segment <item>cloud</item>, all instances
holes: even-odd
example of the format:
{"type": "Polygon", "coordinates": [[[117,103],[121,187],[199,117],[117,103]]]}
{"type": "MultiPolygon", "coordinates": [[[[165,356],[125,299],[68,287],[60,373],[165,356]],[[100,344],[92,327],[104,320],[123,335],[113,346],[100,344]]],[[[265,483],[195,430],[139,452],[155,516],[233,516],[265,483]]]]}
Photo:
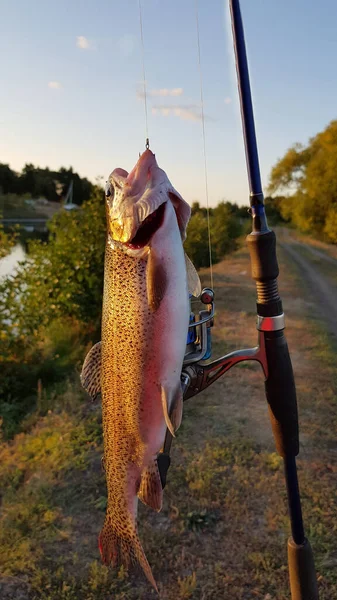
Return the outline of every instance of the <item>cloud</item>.
{"type": "Polygon", "coordinates": [[[81,49],[86,50],[92,48],[92,45],[90,41],[84,36],[77,36],[76,41],[76,46],[81,49]]]}
{"type": "MultiPolygon", "coordinates": [[[[199,121],[202,119],[202,116],[199,105],[183,105],[167,106],[157,105],[152,108],[152,114],[166,117],[173,116],[182,119],[180,120],[199,121]]],[[[205,120],[211,120],[211,118],[205,115],[205,120]]]]}
{"type": "Polygon", "coordinates": [[[48,83],[48,87],[52,89],[60,89],[62,88],[62,84],[60,82],[56,81],[51,81],[48,83]]]}
{"type": "Polygon", "coordinates": [[[231,104],[232,100],[230,97],[226,97],[224,101],[226,105],[227,105],[231,104]]]}
{"type": "Polygon", "coordinates": [[[160,88],[162,89],[153,89],[149,91],[149,95],[153,97],[165,97],[170,96],[175,97],[183,95],[183,88],[174,88],[170,89],[164,88],[160,88]]]}
{"type": "MultiPolygon", "coordinates": [[[[165,88],[162,88],[158,89],[153,89],[147,90],[147,96],[150,97],[177,97],[182,96],[184,92],[182,88],[170,88],[172,89],[165,88]]],[[[137,97],[141,99],[145,98],[144,97],[144,90],[139,90],[137,93],[137,97]]]]}

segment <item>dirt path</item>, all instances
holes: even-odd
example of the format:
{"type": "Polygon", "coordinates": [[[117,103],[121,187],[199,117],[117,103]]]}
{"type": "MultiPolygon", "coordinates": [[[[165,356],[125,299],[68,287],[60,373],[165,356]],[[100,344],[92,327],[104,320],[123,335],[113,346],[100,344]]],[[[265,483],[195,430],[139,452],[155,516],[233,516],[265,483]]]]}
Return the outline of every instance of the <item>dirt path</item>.
{"type": "Polygon", "coordinates": [[[335,278],[337,274],[337,260],[323,252],[303,242],[300,242],[290,235],[288,230],[285,229],[278,232],[279,245],[291,259],[299,269],[301,279],[310,296],[313,314],[323,320],[328,326],[330,332],[337,340],[337,284],[335,278]],[[325,268],[327,264],[329,268],[325,268]]]}

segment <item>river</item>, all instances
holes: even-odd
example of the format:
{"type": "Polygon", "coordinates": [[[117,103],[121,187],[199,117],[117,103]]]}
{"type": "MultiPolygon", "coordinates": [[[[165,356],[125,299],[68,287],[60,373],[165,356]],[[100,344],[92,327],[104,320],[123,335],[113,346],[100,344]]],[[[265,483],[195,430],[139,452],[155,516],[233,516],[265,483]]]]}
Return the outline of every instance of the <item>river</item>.
{"type": "Polygon", "coordinates": [[[25,260],[26,254],[23,246],[18,243],[12,250],[9,254],[0,260],[0,280],[7,276],[15,273],[15,270],[19,262],[25,260]]]}

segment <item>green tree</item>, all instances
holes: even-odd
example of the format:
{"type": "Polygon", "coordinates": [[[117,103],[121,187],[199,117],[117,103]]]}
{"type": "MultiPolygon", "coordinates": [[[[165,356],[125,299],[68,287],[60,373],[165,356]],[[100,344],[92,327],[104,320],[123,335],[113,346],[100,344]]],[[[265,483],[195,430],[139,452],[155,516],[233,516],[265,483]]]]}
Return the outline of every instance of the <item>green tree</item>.
{"type": "Polygon", "coordinates": [[[71,212],[62,211],[54,216],[49,226],[50,234],[48,243],[36,241],[30,243],[28,259],[18,267],[15,275],[7,278],[0,283],[0,363],[1,367],[0,390],[0,414],[4,417],[5,429],[9,436],[16,431],[19,421],[35,406],[37,395],[37,383],[40,379],[44,387],[63,379],[69,370],[84,352],[83,344],[97,336],[100,325],[102,298],[105,240],[106,231],[104,194],[102,189],[96,187],[91,198],[80,210],[71,212]]]}
{"type": "MultiPolygon", "coordinates": [[[[201,207],[199,202],[198,201],[194,201],[191,206],[191,216],[193,216],[198,213],[200,213],[203,217],[207,217],[207,208],[205,207],[201,207]]],[[[212,208],[209,209],[210,214],[212,214],[212,208]]]]}
{"type": "MultiPolygon", "coordinates": [[[[17,232],[15,231],[9,233],[5,232],[4,228],[2,223],[0,222],[0,259],[4,257],[8,254],[15,244],[17,239],[17,232]]],[[[1,221],[2,216],[0,212],[0,219],[1,221]]]]}
{"type": "Polygon", "coordinates": [[[211,223],[211,236],[213,252],[213,257],[215,262],[221,260],[225,254],[233,250],[237,247],[237,238],[241,235],[242,229],[239,219],[235,215],[231,203],[223,201],[214,208],[211,223]]]}
{"type": "Polygon", "coordinates": [[[281,208],[286,198],[285,196],[265,196],[265,208],[268,221],[271,225],[275,225],[281,221],[285,221],[285,217],[282,213],[281,208]]]}
{"type": "Polygon", "coordinates": [[[18,190],[18,177],[16,173],[10,168],[8,164],[0,164],[0,193],[7,194],[12,193],[16,193],[18,190]]]}
{"type": "MultiPolygon", "coordinates": [[[[212,252],[212,261],[217,262],[223,258],[225,254],[233,250],[237,247],[237,239],[242,233],[242,225],[241,220],[237,215],[239,208],[229,202],[222,201],[217,207],[210,209],[210,228],[212,252]]],[[[185,249],[194,264],[197,268],[208,267],[210,262],[207,209],[200,207],[199,203],[194,202],[192,206],[192,215],[187,230],[187,238],[185,244],[185,249]]]]}
{"type": "Polygon", "coordinates": [[[37,335],[39,328],[58,318],[74,318],[84,322],[99,322],[101,308],[105,238],[105,211],[103,190],[96,188],[92,197],[79,211],[68,212],[62,211],[54,216],[49,225],[50,234],[48,243],[36,239],[30,243],[28,260],[18,268],[17,273],[0,284],[0,327],[11,338],[12,329],[15,329],[15,336],[22,335],[27,338],[37,335]]]}
{"type": "Polygon", "coordinates": [[[59,172],[55,173],[55,176],[62,185],[62,196],[65,196],[69,187],[71,181],[73,181],[73,200],[75,204],[81,205],[90,198],[93,189],[93,185],[85,178],[81,178],[78,174],[73,171],[72,166],[68,169],[62,166],[59,172]]]}
{"type": "Polygon", "coordinates": [[[326,218],[325,223],[324,231],[331,243],[337,244],[337,210],[333,208],[329,210],[329,211],[326,218]]]}
{"type": "Polygon", "coordinates": [[[192,261],[196,268],[206,267],[209,266],[208,234],[208,228],[207,219],[200,210],[191,216],[187,230],[187,238],[184,245],[186,252],[192,261]]]}
{"type": "Polygon", "coordinates": [[[19,189],[20,193],[28,193],[33,197],[37,197],[36,184],[36,169],[32,163],[27,163],[24,167],[20,176],[19,181],[19,189]]]}
{"type": "Polygon", "coordinates": [[[330,123],[326,129],[310,139],[306,148],[298,144],[289,149],[285,155],[272,169],[270,177],[269,192],[273,194],[279,191],[288,193],[288,197],[281,202],[280,209],[282,216],[304,231],[310,232],[319,236],[325,236],[333,243],[335,239],[333,217],[337,209],[337,120],[330,123]]]}

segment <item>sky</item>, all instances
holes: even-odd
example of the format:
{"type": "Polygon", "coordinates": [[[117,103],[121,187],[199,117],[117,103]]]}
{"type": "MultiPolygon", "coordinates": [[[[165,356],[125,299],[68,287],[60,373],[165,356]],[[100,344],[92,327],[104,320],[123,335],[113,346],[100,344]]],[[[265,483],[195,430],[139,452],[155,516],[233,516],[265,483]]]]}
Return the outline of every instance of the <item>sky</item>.
{"type": "MultiPolygon", "coordinates": [[[[26,162],[53,169],[70,166],[94,182],[97,177],[106,178],[116,166],[131,170],[145,146],[146,133],[143,88],[142,52],[138,0],[0,0],[0,54],[1,58],[0,129],[0,161],[19,171],[26,162]]],[[[294,142],[305,143],[337,116],[337,82],[335,60],[337,53],[337,4],[335,0],[325,0],[321,3],[305,0],[241,0],[241,8],[244,21],[263,185],[267,185],[271,168],[294,142]]],[[[195,0],[141,0],[142,10],[149,135],[151,148],[174,186],[189,203],[198,200],[204,206],[206,201],[195,0]]],[[[205,125],[207,170],[210,207],[225,199],[243,205],[248,204],[249,195],[227,0],[198,0],[205,125]]]]}

